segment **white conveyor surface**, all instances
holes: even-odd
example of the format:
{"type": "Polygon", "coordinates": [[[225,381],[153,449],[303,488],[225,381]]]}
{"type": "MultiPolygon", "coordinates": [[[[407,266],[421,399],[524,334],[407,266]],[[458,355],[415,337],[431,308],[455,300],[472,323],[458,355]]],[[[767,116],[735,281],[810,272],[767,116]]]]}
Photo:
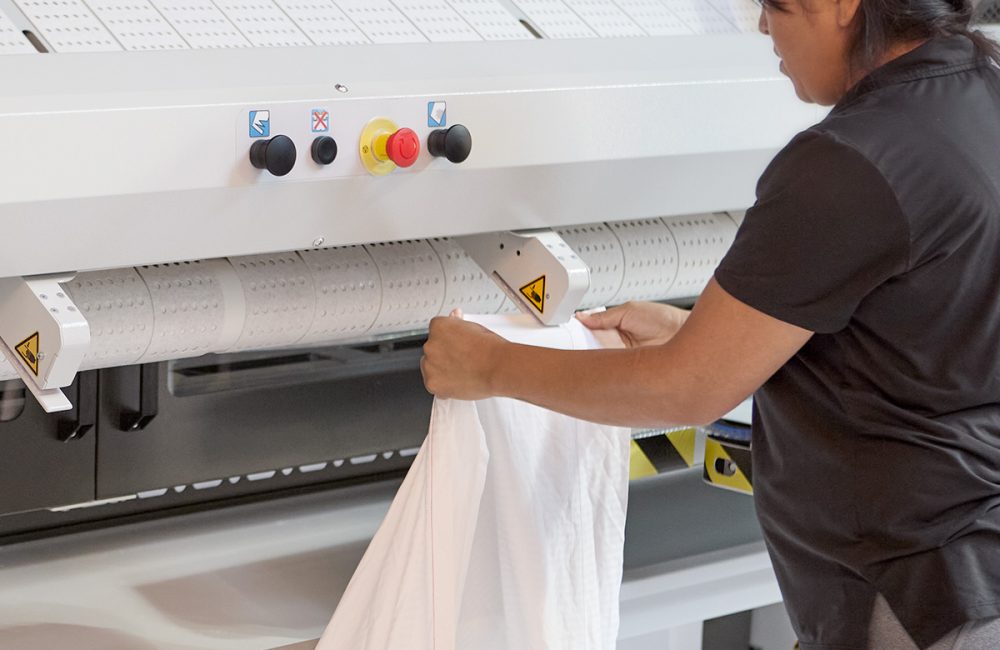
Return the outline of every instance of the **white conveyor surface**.
{"type": "MultiPolygon", "coordinates": [[[[0,647],[10,650],[71,647],[75,650],[312,650],[367,544],[384,515],[398,482],[383,482],[76,534],[0,548],[0,647]]],[[[638,648],[659,631],[684,626],[700,620],[774,603],[780,600],[773,573],[762,544],[755,544],[629,572],[622,589],[622,628],[619,650],[638,648]]]]}

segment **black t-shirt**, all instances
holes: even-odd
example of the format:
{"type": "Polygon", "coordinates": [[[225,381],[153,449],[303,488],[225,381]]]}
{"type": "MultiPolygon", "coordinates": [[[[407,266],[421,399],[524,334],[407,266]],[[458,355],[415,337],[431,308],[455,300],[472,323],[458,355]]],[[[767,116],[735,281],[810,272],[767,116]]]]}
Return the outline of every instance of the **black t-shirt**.
{"type": "Polygon", "coordinates": [[[775,159],[758,183],[758,199],[715,275],[720,285],[740,302],[817,334],[755,394],[753,469],[758,513],[787,605],[804,648],[867,648],[867,627],[875,594],[881,591],[913,638],[924,648],[964,621],[1000,615],[1000,71],[981,56],[965,36],[936,39],[877,70],[851,91],[823,122],[797,136],[775,159]]]}

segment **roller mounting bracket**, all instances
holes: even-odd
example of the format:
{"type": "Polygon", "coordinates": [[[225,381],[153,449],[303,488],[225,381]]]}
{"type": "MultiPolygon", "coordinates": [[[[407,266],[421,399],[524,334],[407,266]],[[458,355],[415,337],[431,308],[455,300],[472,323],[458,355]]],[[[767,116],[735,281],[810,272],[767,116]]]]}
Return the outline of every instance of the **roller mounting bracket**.
{"type": "Polygon", "coordinates": [[[504,291],[521,310],[533,316],[543,325],[557,325],[567,322],[579,308],[590,286],[590,273],[586,265],[557,233],[549,229],[499,232],[459,237],[457,241],[469,255],[504,291]]]}
{"type": "Polygon", "coordinates": [[[91,339],[89,324],[60,284],[73,279],[72,273],[23,277],[0,278],[0,350],[45,411],[49,413],[72,410],[72,405],[61,389],[71,385],[79,371],[91,339]]]}

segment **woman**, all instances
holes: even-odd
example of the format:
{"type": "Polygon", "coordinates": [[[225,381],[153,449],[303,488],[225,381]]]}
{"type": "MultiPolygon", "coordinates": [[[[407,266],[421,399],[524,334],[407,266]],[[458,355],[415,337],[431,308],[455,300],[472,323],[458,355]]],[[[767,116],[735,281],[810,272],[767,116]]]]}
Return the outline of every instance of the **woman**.
{"type": "Polygon", "coordinates": [[[757,510],[789,612],[804,649],[1000,648],[1000,150],[1000,80],[995,45],[968,27],[972,9],[969,0],[765,0],[760,22],[801,100],[835,106],[826,120],[796,137],[772,162],[758,185],[758,197],[729,252],[691,313],[656,304],[629,304],[581,320],[591,328],[618,328],[629,349],[589,352],[538,350],[507,343],[484,329],[456,318],[434,319],[422,364],[426,385],[434,395],[464,399],[506,395],[585,419],[638,427],[712,422],[756,390],[753,457],[757,510]]]}

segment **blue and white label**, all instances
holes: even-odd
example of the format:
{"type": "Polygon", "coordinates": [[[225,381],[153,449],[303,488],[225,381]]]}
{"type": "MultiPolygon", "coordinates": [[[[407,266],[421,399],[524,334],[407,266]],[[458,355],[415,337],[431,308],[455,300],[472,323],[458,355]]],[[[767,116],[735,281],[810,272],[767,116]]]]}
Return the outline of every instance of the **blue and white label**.
{"type": "Polygon", "coordinates": [[[311,130],[313,133],[324,132],[329,132],[330,128],[330,117],[329,112],[325,109],[312,109],[311,114],[311,130]]]}
{"type": "Polygon", "coordinates": [[[269,110],[258,110],[249,112],[249,135],[251,138],[270,137],[270,115],[269,110]]]}
{"type": "Polygon", "coordinates": [[[443,101],[433,101],[428,103],[427,107],[428,115],[428,127],[434,128],[447,126],[447,104],[443,101]]]}

